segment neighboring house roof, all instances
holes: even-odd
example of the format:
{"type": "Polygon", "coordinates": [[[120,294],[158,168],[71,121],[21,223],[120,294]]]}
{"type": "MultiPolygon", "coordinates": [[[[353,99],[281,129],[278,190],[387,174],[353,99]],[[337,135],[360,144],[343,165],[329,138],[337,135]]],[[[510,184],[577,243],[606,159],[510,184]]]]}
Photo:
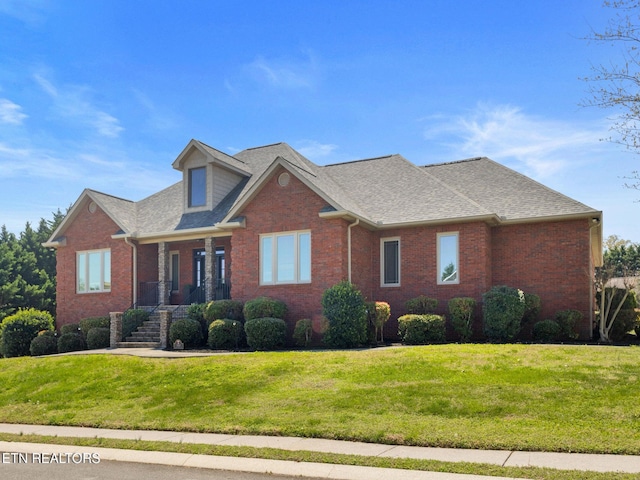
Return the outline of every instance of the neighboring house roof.
{"type": "Polygon", "coordinates": [[[86,189],[48,243],[53,246],[75,214],[74,208],[88,195],[111,217],[121,230],[115,234],[142,238],[178,236],[186,232],[205,230],[211,232],[239,226],[242,209],[257,194],[276,168],[283,167],[313,190],[328,203],[322,214],[358,218],[374,229],[423,223],[440,223],[476,219],[495,223],[581,216],[592,216],[599,219],[601,213],[487,158],[479,158],[448,163],[418,167],[399,154],[319,167],[285,143],[246,149],[232,156],[219,151],[197,140],[192,139],[172,165],[181,171],[188,155],[196,149],[210,162],[235,172],[243,179],[212,210],[184,214],[184,186],[182,181],[138,202],[133,202],[86,189]]]}

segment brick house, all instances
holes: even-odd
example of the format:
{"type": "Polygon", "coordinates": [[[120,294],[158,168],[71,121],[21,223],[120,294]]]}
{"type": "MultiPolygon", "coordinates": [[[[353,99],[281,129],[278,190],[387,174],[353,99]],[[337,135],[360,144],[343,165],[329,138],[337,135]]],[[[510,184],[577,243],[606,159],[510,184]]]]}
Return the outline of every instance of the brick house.
{"type": "MultiPolygon", "coordinates": [[[[227,297],[244,301],[260,296],[276,297],[287,302],[289,326],[301,318],[312,318],[316,330],[321,324],[321,296],[325,289],[344,279],[350,279],[368,299],[389,302],[393,314],[386,333],[394,337],[397,317],[404,313],[404,301],[422,294],[438,299],[443,314],[451,297],[470,296],[477,300],[494,285],[510,285],[542,297],[542,318],[552,317],[556,311],[571,308],[584,312],[584,322],[578,326],[583,339],[591,337],[593,295],[591,274],[602,259],[602,213],[546,187],[485,157],[420,167],[397,155],[324,166],[316,165],[284,143],[248,149],[231,156],[192,139],[172,165],[184,175],[182,181],[137,203],[85,189],[45,246],[57,248],[57,326],[139,305],[174,305],[227,297]]],[[[481,331],[479,314],[475,330],[481,331]]]]}

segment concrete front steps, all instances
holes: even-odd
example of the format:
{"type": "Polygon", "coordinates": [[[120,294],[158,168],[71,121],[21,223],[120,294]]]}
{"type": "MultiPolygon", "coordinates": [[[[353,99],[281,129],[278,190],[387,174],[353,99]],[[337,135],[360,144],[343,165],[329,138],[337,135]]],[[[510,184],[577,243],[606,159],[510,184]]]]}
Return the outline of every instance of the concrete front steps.
{"type": "Polygon", "coordinates": [[[158,314],[152,314],[147,322],[146,321],[126,338],[123,342],[118,343],[118,348],[156,348],[160,347],[160,322],[158,314]]]}
{"type": "MultiPolygon", "coordinates": [[[[159,348],[161,344],[160,339],[160,320],[159,309],[155,309],[151,314],[148,321],[145,322],[133,332],[130,336],[126,337],[124,341],[117,344],[117,348],[159,348]]],[[[175,319],[186,315],[186,306],[171,306],[160,307],[164,310],[171,310],[175,319]]]]}

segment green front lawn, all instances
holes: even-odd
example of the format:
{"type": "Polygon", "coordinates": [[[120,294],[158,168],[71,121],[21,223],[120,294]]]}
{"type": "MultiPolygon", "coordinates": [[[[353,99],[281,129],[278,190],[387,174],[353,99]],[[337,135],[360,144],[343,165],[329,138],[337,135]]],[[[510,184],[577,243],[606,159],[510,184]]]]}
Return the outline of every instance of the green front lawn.
{"type": "Polygon", "coordinates": [[[358,351],[322,351],[233,354],[184,359],[148,359],[110,355],[88,355],[0,360],[0,422],[80,425],[104,427],[286,435],[348,439],[376,442],[453,447],[640,454],[640,383],[638,379],[639,347],[496,345],[443,345],[419,347],[386,348],[358,351]]]}

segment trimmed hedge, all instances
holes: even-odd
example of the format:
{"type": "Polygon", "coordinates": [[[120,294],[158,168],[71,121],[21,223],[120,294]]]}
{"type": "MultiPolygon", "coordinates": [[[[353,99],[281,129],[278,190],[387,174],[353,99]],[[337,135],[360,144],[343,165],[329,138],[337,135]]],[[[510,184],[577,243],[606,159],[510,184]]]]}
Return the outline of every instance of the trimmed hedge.
{"type": "Polygon", "coordinates": [[[110,328],[102,327],[94,327],[89,330],[86,336],[87,349],[99,349],[108,348],[110,345],[110,328]]]}
{"type": "Polygon", "coordinates": [[[45,330],[53,330],[54,326],[53,318],[49,312],[33,309],[33,308],[21,310],[12,315],[5,317],[0,326],[0,353],[6,357],[14,357],[30,355],[30,346],[33,339],[37,337],[39,332],[45,330]]]}
{"type": "Polygon", "coordinates": [[[385,323],[389,320],[391,313],[390,305],[385,302],[378,302],[367,302],[365,303],[367,315],[368,328],[369,332],[369,337],[373,334],[373,338],[370,338],[371,342],[371,343],[384,342],[384,336],[383,332],[385,323]]]}
{"type": "Polygon", "coordinates": [[[474,314],[476,303],[475,299],[468,297],[458,297],[450,300],[448,304],[449,312],[451,316],[451,322],[454,330],[459,336],[461,342],[465,343],[470,341],[473,333],[472,329],[474,314]]]}
{"type": "Polygon", "coordinates": [[[283,301],[267,297],[260,297],[248,301],[244,304],[243,311],[244,318],[246,321],[259,318],[277,318],[284,319],[287,311],[286,305],[283,301]]]}
{"type": "Polygon", "coordinates": [[[189,318],[181,319],[172,322],[170,327],[169,335],[171,346],[178,339],[182,341],[185,348],[193,348],[201,346],[203,342],[203,337],[201,329],[201,323],[196,320],[189,318]]]}
{"type": "Polygon", "coordinates": [[[521,321],[525,312],[525,294],[520,290],[505,286],[496,286],[489,291],[483,294],[483,310],[484,332],[490,342],[507,342],[512,340],[519,334],[521,327],[521,321]]]}
{"type": "Polygon", "coordinates": [[[66,324],[61,326],[60,329],[60,334],[75,333],[81,333],[80,324],[78,323],[69,323],[71,324],[66,324]]]}
{"type": "Polygon", "coordinates": [[[80,333],[67,333],[60,336],[57,342],[58,352],[61,353],[84,350],[86,349],[86,343],[83,337],[80,333]]]}
{"type": "Polygon", "coordinates": [[[560,337],[561,332],[561,328],[559,324],[555,321],[550,319],[540,321],[536,322],[533,326],[533,340],[540,343],[552,343],[558,341],[560,337]]]}
{"type": "Polygon", "coordinates": [[[94,328],[110,328],[110,316],[102,316],[100,317],[91,317],[80,320],[79,325],[81,331],[83,335],[87,338],[89,331],[94,328]]]}
{"type": "Polygon", "coordinates": [[[309,319],[302,319],[297,321],[294,329],[293,336],[294,341],[297,346],[304,347],[308,347],[311,342],[313,330],[312,329],[312,321],[309,319]]]}
{"type": "Polygon", "coordinates": [[[367,340],[367,315],[365,301],[360,291],[351,283],[347,281],[343,281],[325,290],[322,299],[323,314],[329,322],[323,337],[324,344],[332,348],[353,348],[365,344],[367,340]]]}
{"type": "Polygon", "coordinates": [[[245,337],[244,326],[239,320],[229,319],[217,319],[210,323],[208,331],[208,345],[211,349],[218,350],[236,350],[245,343],[245,337]]]}
{"type": "Polygon", "coordinates": [[[399,333],[402,343],[408,345],[422,345],[436,343],[444,343],[446,339],[445,317],[440,315],[430,314],[423,315],[417,314],[407,314],[398,318],[399,333]]]}
{"type": "Polygon", "coordinates": [[[583,314],[579,311],[570,309],[557,312],[555,316],[555,320],[558,324],[560,328],[559,339],[565,341],[570,341],[575,340],[580,336],[575,330],[575,325],[582,320],[583,314]]]}
{"type": "Polygon", "coordinates": [[[37,337],[32,340],[30,346],[30,356],[38,356],[49,355],[58,353],[57,342],[57,337],[55,336],[55,332],[47,330],[39,333],[37,337]]]}
{"type": "Polygon", "coordinates": [[[244,319],[243,313],[244,303],[239,301],[226,299],[224,300],[218,300],[210,302],[207,304],[203,311],[203,315],[208,324],[209,324],[215,320],[225,319],[241,321],[244,319]]]}
{"type": "Polygon", "coordinates": [[[274,350],[283,347],[286,341],[286,325],[283,319],[267,317],[268,318],[258,318],[247,320],[244,325],[248,346],[256,350],[274,350]]]}
{"type": "Polygon", "coordinates": [[[438,299],[430,298],[424,295],[420,295],[405,302],[405,308],[408,314],[416,314],[423,315],[433,313],[436,309],[438,305],[438,299]]]}

